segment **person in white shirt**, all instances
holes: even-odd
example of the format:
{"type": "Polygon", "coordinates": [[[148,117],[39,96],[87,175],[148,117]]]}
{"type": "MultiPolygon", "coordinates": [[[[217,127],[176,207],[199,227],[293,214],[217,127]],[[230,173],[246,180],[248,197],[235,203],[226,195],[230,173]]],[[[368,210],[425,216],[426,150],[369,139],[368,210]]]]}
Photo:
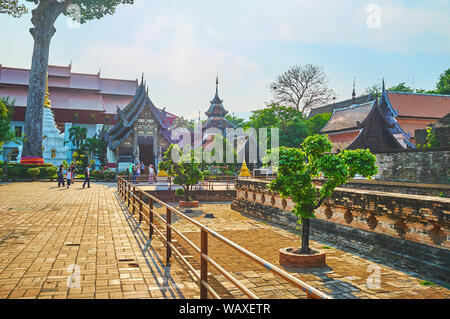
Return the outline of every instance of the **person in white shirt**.
{"type": "Polygon", "coordinates": [[[154,180],[154,176],[155,172],[153,167],[154,166],[150,164],[149,168],[149,172],[148,181],[150,184],[153,184],[154,180]]]}
{"type": "Polygon", "coordinates": [[[67,181],[67,189],[69,189],[71,182],[72,174],[71,170],[68,170],[66,175],[67,181]]]}

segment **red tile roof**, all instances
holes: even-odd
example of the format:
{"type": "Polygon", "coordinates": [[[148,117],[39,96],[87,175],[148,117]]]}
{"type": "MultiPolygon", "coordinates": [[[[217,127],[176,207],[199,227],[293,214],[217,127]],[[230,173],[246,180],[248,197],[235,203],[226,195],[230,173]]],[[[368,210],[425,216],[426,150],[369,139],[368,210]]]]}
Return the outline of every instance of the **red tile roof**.
{"type": "Polygon", "coordinates": [[[450,112],[450,95],[443,95],[423,94],[413,93],[391,92],[387,92],[389,100],[394,110],[398,111],[398,116],[403,117],[413,117],[436,118],[441,118],[450,112]]]}
{"type": "MultiPolygon", "coordinates": [[[[123,108],[130,102],[134,95],[137,87],[137,80],[131,80],[111,79],[101,78],[99,74],[89,74],[75,73],[71,72],[71,66],[54,66],[50,65],[48,69],[50,98],[52,101],[52,107],[59,109],[103,111],[109,114],[116,114],[116,106],[123,108]]],[[[27,94],[30,69],[11,68],[0,65],[0,96],[9,96],[16,101],[16,106],[26,106],[27,94]]]]}

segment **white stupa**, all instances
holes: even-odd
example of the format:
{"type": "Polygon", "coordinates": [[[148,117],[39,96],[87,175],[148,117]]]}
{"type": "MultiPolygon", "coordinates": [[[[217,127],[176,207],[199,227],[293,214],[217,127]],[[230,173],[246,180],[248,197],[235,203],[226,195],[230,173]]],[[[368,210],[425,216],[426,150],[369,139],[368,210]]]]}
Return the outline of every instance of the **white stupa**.
{"type": "Polygon", "coordinates": [[[68,151],[68,147],[64,144],[65,140],[65,136],[63,132],[62,134],[57,127],[55,122],[54,115],[51,109],[51,100],[49,99],[48,80],[47,78],[45,99],[43,111],[43,154],[44,162],[52,164],[58,167],[62,162],[62,161],[67,159],[66,155],[68,151]]]}

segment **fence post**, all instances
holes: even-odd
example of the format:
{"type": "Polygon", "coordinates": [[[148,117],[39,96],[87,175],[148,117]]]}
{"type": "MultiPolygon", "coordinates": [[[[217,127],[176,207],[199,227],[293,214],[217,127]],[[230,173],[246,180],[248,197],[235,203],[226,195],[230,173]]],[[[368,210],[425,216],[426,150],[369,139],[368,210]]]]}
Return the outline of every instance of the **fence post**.
{"type": "Polygon", "coordinates": [[[142,222],[142,210],[143,206],[142,203],[142,199],[143,195],[142,194],[142,190],[140,190],[139,195],[140,202],[139,203],[139,224],[143,223],[142,222]]]}
{"type": "Polygon", "coordinates": [[[150,222],[149,229],[149,237],[151,240],[153,233],[153,200],[151,197],[149,200],[149,224],[150,222]]]}
{"type": "Polygon", "coordinates": [[[208,264],[207,260],[202,256],[204,255],[208,255],[208,233],[203,229],[201,229],[201,258],[200,279],[200,298],[203,299],[207,299],[207,289],[204,285],[208,280],[207,275],[208,277],[208,264]]]}
{"type": "Polygon", "coordinates": [[[132,213],[134,216],[135,212],[135,208],[136,198],[136,192],[134,184],[133,187],[133,204],[132,213]]]}
{"type": "Polygon", "coordinates": [[[130,196],[131,186],[132,185],[128,184],[127,195],[127,202],[129,208],[130,205],[130,196]]]}
{"type": "Polygon", "coordinates": [[[170,229],[171,221],[171,212],[169,208],[166,208],[166,237],[167,241],[166,246],[166,264],[168,264],[170,263],[171,251],[170,242],[171,244],[171,227],[170,229]]]}

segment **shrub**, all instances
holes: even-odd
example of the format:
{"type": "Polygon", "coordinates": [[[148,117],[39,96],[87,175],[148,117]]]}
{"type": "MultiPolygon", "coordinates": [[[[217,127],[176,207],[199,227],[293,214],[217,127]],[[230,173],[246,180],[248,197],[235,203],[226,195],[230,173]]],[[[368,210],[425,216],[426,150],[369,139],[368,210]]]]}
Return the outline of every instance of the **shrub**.
{"type": "Polygon", "coordinates": [[[184,189],[180,188],[179,188],[175,190],[175,195],[178,196],[184,196],[185,194],[185,193],[184,189]]]}
{"type": "Polygon", "coordinates": [[[40,169],[38,168],[29,168],[27,172],[28,176],[33,177],[31,178],[36,179],[37,177],[40,173],[40,169]]]}
{"type": "Polygon", "coordinates": [[[116,176],[115,172],[107,170],[106,169],[103,173],[104,176],[106,180],[111,181],[115,180],[116,176]]]}
{"type": "Polygon", "coordinates": [[[4,168],[0,167],[0,176],[3,175],[3,169],[4,168]]]}
{"type": "Polygon", "coordinates": [[[104,178],[103,172],[99,170],[93,170],[91,174],[94,179],[100,180],[104,178]]]}

